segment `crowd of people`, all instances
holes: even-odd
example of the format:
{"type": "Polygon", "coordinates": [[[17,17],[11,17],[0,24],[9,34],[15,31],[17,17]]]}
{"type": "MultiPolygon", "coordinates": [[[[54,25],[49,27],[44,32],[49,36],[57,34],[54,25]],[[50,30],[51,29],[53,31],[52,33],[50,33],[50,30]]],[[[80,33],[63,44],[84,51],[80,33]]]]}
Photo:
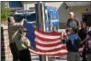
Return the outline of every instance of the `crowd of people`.
{"type": "Polygon", "coordinates": [[[74,13],[72,12],[70,12],[70,14],[69,18],[67,22],[67,27],[66,32],[67,36],[63,38],[63,40],[66,44],[68,52],[67,59],[67,61],[81,61],[79,50],[79,48],[83,47],[83,51],[81,55],[82,57],[82,61],[91,61],[91,57],[90,59],[91,55],[91,29],[89,32],[88,30],[89,28],[85,22],[81,22],[81,23],[77,20],[74,13]]]}
{"type": "MultiPolygon", "coordinates": [[[[70,14],[69,18],[67,22],[66,35],[67,36],[62,38],[64,44],[65,42],[67,47],[68,52],[67,57],[67,61],[81,61],[80,58],[80,57],[81,56],[82,57],[82,61],[87,61],[91,61],[91,31],[88,31],[88,27],[89,28],[85,22],[79,22],[76,18],[74,13],[72,12],[70,12],[70,14]],[[83,51],[81,55],[79,54],[81,53],[79,53],[79,48],[80,48],[83,47],[83,51]],[[80,25],[82,26],[80,30],[80,25]]],[[[9,35],[10,47],[13,57],[13,61],[20,61],[18,60],[23,61],[31,61],[31,56],[29,51],[28,48],[31,48],[31,44],[30,46],[31,43],[26,36],[27,32],[27,29],[23,27],[24,22],[24,18],[20,23],[15,23],[14,17],[9,17],[8,22],[8,31],[9,35]]],[[[53,32],[56,32],[56,28],[54,27],[52,28],[53,32]]]]}

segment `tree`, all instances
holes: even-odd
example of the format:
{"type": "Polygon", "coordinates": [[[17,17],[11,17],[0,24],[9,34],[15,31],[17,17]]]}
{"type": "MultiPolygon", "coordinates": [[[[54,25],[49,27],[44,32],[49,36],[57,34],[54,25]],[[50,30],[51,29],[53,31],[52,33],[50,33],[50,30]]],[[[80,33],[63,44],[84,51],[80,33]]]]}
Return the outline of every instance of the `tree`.
{"type": "Polygon", "coordinates": [[[5,22],[8,18],[11,14],[12,16],[11,9],[6,7],[5,4],[5,2],[1,2],[1,21],[3,22],[4,21],[5,22]]]}

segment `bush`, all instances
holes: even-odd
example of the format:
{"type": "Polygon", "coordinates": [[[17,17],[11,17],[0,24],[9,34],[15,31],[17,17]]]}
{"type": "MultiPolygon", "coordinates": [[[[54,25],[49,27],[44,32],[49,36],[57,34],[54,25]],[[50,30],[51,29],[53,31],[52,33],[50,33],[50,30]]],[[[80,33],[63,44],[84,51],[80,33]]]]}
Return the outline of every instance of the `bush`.
{"type": "Polygon", "coordinates": [[[12,13],[11,14],[11,9],[6,7],[5,4],[5,2],[1,2],[1,21],[6,21],[8,18],[12,13]]]}

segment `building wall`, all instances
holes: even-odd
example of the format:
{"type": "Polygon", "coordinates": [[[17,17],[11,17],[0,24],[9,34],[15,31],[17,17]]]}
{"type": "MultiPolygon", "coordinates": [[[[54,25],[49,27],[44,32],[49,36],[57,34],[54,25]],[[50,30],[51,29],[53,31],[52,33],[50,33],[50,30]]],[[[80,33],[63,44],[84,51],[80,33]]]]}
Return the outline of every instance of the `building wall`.
{"type": "Polygon", "coordinates": [[[22,2],[23,4],[24,10],[29,10],[30,8],[31,7],[35,7],[35,3],[37,2],[22,2]]]}
{"type": "Polygon", "coordinates": [[[59,18],[60,22],[66,22],[68,18],[68,13],[69,15],[68,10],[67,8],[66,10],[66,6],[67,5],[63,4],[59,7],[58,11],[59,13],[59,18]]]}
{"type": "Polygon", "coordinates": [[[72,11],[74,12],[76,16],[79,21],[82,21],[82,13],[85,13],[87,8],[89,8],[89,6],[86,6],[82,7],[72,7],[72,11]]]}
{"type": "Polygon", "coordinates": [[[59,22],[59,27],[63,29],[64,28],[66,28],[66,21],[67,23],[69,13],[67,7],[66,9],[67,5],[63,3],[64,4],[60,5],[59,10],[58,8],[59,18],[60,24],[59,22]]]}

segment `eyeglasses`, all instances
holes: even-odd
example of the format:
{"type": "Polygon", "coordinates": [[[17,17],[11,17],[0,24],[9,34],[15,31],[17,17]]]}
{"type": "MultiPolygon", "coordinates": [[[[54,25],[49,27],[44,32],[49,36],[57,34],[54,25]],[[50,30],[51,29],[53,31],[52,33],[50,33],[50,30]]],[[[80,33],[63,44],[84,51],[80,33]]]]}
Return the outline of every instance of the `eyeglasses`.
{"type": "Polygon", "coordinates": [[[21,31],[24,32],[29,32],[27,31],[21,31]]]}

